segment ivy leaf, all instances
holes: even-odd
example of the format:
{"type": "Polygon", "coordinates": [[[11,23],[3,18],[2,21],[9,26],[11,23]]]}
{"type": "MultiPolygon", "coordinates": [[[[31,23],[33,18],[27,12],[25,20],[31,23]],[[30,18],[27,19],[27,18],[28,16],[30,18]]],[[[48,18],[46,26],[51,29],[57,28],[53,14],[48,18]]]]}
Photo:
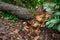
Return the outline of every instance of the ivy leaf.
{"type": "Polygon", "coordinates": [[[50,23],[48,26],[48,28],[52,28],[54,25],[54,23],[50,23]]]}
{"type": "Polygon", "coordinates": [[[18,21],[18,18],[15,18],[12,20],[14,24],[16,22],[18,21]]]}
{"type": "MultiPolygon", "coordinates": [[[[60,25],[60,19],[51,19],[50,21],[46,22],[46,24],[48,28],[57,29],[58,25],[59,23],[60,25]]],[[[58,30],[59,30],[59,29],[58,28],[58,30]]]]}
{"type": "Polygon", "coordinates": [[[56,12],[56,13],[53,14],[59,16],[60,16],[60,12],[56,12]]]}
{"type": "Polygon", "coordinates": [[[46,21],[46,25],[50,25],[48,24],[53,23],[55,24],[59,22],[60,20],[60,19],[53,19],[51,20],[47,22],[46,21]]]}
{"type": "Polygon", "coordinates": [[[58,25],[57,30],[60,31],[60,25],[58,25]]]}

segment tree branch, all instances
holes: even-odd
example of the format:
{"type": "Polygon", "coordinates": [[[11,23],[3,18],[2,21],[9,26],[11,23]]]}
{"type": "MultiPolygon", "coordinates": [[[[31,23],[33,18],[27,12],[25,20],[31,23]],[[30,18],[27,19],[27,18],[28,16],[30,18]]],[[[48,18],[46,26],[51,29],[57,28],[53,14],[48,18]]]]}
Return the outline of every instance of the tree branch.
{"type": "Polygon", "coordinates": [[[22,19],[33,19],[33,16],[31,15],[32,11],[30,9],[24,8],[17,6],[10,4],[2,2],[0,2],[0,10],[5,11],[9,13],[11,13],[17,16],[22,19]]]}

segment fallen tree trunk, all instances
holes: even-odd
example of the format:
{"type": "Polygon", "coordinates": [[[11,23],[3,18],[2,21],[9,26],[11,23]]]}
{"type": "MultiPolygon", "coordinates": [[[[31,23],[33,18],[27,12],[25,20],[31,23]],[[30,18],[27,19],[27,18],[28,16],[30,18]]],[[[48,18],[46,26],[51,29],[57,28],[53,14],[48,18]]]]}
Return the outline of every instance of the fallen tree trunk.
{"type": "Polygon", "coordinates": [[[2,2],[0,2],[0,9],[1,11],[5,11],[9,13],[11,13],[17,16],[22,19],[33,19],[33,16],[31,15],[32,11],[30,9],[24,8],[17,6],[10,4],[2,2]]]}

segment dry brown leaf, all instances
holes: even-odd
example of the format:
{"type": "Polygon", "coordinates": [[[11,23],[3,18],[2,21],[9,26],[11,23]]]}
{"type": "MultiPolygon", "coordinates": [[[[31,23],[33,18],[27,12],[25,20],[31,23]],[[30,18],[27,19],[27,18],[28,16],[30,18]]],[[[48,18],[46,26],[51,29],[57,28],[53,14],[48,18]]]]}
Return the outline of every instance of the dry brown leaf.
{"type": "Polygon", "coordinates": [[[15,28],[14,33],[18,33],[19,31],[20,30],[16,29],[15,28]]]}
{"type": "Polygon", "coordinates": [[[37,36],[33,39],[36,40],[40,39],[39,38],[39,36],[37,36]]]}
{"type": "Polygon", "coordinates": [[[24,28],[27,32],[29,27],[28,26],[24,26],[24,28]]]}
{"type": "Polygon", "coordinates": [[[37,33],[38,31],[39,30],[35,29],[31,31],[37,33]]]}
{"type": "Polygon", "coordinates": [[[58,34],[54,33],[52,35],[53,38],[58,38],[58,34]]]}
{"type": "Polygon", "coordinates": [[[24,26],[27,26],[28,25],[27,22],[23,22],[24,26]]]}

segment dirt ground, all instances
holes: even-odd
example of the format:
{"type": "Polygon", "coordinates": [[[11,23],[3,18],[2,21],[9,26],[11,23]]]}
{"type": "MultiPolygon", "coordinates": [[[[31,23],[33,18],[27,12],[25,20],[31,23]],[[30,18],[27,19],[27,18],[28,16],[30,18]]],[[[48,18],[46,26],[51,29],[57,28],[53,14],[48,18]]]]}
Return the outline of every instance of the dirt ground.
{"type": "Polygon", "coordinates": [[[19,22],[13,23],[12,20],[7,20],[3,18],[0,17],[0,40],[60,40],[60,32],[59,32],[55,30],[49,29],[45,27],[37,27],[39,28],[31,26],[30,24],[25,21],[21,20],[17,21],[19,22]],[[28,25],[27,26],[27,24],[28,24],[28,25]]]}

